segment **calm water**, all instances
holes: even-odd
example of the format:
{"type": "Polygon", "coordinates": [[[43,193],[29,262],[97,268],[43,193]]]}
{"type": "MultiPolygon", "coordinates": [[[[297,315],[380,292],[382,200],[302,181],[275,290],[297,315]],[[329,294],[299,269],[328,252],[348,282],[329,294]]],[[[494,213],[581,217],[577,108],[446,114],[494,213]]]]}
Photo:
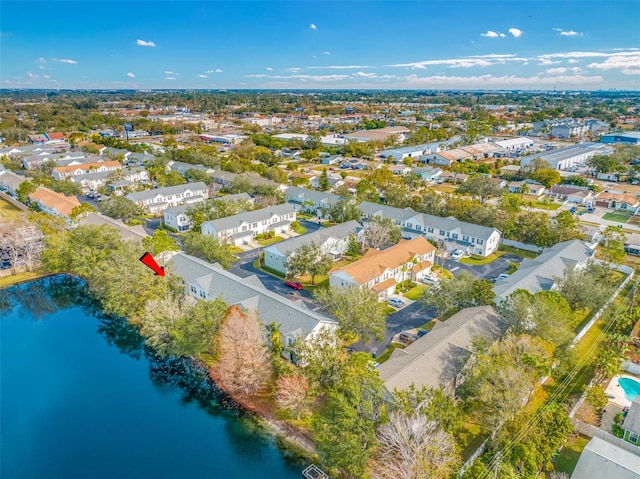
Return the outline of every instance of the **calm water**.
{"type": "Polygon", "coordinates": [[[123,321],[103,317],[87,299],[81,282],[68,277],[55,277],[0,291],[0,476],[4,479],[71,478],[172,478],[257,478],[301,479],[300,468],[288,465],[271,440],[249,419],[221,405],[213,386],[201,371],[184,372],[191,366],[180,361],[160,361],[147,351],[137,333],[123,321]]]}

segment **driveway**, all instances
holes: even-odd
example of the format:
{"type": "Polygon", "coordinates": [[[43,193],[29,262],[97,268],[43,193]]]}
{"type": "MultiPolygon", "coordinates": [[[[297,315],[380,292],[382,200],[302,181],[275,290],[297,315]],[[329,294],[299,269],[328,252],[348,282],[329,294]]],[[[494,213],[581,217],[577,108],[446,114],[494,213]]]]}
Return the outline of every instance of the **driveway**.
{"type": "Polygon", "coordinates": [[[460,273],[462,271],[466,271],[481,279],[489,279],[493,277],[497,277],[499,274],[506,273],[510,263],[521,263],[523,258],[519,256],[511,254],[504,254],[490,263],[483,265],[469,265],[448,259],[444,260],[444,267],[455,275],[460,273]]]}
{"type": "Polygon", "coordinates": [[[426,307],[421,303],[416,301],[395,313],[388,316],[385,330],[383,340],[379,341],[373,341],[366,344],[360,341],[351,346],[357,351],[361,351],[370,353],[374,353],[378,356],[385,352],[391,343],[391,341],[395,335],[403,331],[419,327],[436,317],[436,310],[432,307],[426,307]]]}

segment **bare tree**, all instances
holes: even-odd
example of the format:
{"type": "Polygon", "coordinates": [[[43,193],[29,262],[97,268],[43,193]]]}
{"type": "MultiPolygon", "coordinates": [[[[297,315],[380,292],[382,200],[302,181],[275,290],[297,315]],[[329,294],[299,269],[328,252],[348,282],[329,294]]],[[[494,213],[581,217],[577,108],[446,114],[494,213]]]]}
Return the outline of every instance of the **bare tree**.
{"type": "Polygon", "coordinates": [[[377,479],[442,479],[450,477],[459,463],[459,459],[455,444],[452,436],[440,429],[435,421],[430,421],[423,415],[417,413],[410,415],[394,412],[389,415],[389,421],[378,429],[377,437],[379,445],[375,464],[373,477],[377,479]]]}
{"type": "Polygon", "coordinates": [[[307,379],[297,375],[290,375],[278,378],[277,383],[277,403],[281,408],[293,410],[296,414],[296,418],[300,420],[300,416],[306,405],[307,401],[307,394],[309,387],[307,379]]]}
{"type": "Polygon", "coordinates": [[[381,219],[376,217],[367,224],[364,237],[364,242],[367,247],[379,249],[390,243],[395,243],[401,238],[401,230],[399,226],[393,223],[390,219],[386,218],[381,219]]]}
{"type": "Polygon", "coordinates": [[[271,366],[269,352],[265,342],[262,326],[253,311],[244,312],[236,305],[232,305],[229,309],[220,326],[218,341],[219,356],[214,368],[214,372],[218,379],[221,387],[230,393],[246,397],[256,393],[262,388],[269,377],[271,372],[271,366]]]}
{"type": "Polygon", "coordinates": [[[5,257],[11,265],[13,274],[15,274],[17,266],[24,265],[29,272],[38,264],[43,247],[43,234],[39,227],[29,222],[24,218],[20,218],[6,226],[0,234],[0,255],[5,257]]]}

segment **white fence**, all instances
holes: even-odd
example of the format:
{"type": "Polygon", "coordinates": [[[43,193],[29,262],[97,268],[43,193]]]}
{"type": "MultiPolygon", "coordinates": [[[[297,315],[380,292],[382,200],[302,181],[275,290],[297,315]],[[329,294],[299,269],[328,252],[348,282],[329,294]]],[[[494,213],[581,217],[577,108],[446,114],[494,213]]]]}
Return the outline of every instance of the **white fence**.
{"type": "Polygon", "coordinates": [[[534,245],[520,242],[513,240],[503,239],[502,244],[524,250],[531,251],[536,253],[540,253],[544,250],[541,247],[534,245]]]}
{"type": "Polygon", "coordinates": [[[628,451],[636,455],[640,455],[640,449],[639,447],[628,442],[594,426],[572,418],[571,421],[574,426],[574,430],[578,433],[590,437],[597,437],[628,451]]]}

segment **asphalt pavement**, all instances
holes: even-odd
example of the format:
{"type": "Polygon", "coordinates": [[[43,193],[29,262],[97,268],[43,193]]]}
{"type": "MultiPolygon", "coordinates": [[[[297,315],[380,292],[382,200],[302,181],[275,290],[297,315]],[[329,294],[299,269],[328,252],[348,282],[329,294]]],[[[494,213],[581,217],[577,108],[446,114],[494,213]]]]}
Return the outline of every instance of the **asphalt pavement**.
{"type": "Polygon", "coordinates": [[[490,263],[483,265],[470,265],[448,259],[444,259],[444,267],[455,275],[460,273],[462,271],[466,271],[481,279],[489,279],[503,273],[507,271],[510,263],[518,263],[522,262],[523,258],[519,256],[511,254],[504,254],[490,263]]]}

